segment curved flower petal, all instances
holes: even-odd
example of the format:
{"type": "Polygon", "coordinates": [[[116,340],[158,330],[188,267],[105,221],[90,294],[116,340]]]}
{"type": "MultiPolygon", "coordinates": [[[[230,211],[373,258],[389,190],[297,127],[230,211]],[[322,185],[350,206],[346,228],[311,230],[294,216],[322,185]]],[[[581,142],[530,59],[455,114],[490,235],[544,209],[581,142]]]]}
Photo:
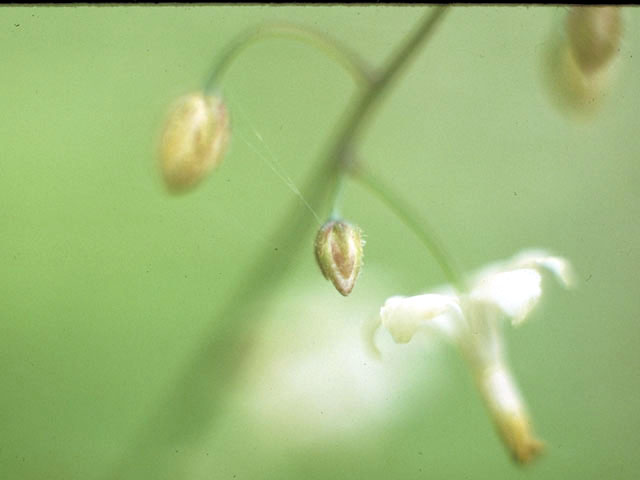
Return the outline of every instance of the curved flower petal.
{"type": "Polygon", "coordinates": [[[540,249],[536,250],[532,249],[521,252],[502,265],[494,264],[482,270],[476,277],[475,283],[470,295],[473,300],[497,306],[505,315],[509,316],[514,325],[521,324],[536,305],[542,293],[541,289],[542,271],[550,272],[566,287],[572,287],[575,282],[575,276],[569,262],[564,258],[552,255],[548,252],[540,249]]]}
{"type": "Polygon", "coordinates": [[[396,343],[408,343],[415,333],[423,327],[432,327],[454,338],[457,334],[458,324],[463,319],[463,314],[459,304],[458,298],[454,296],[434,294],[426,294],[412,297],[392,297],[387,300],[380,311],[383,326],[390,332],[396,343]]]}
{"type": "Polygon", "coordinates": [[[547,252],[543,250],[529,250],[521,253],[514,258],[513,262],[514,268],[533,268],[546,270],[554,274],[561,282],[565,287],[572,287],[575,283],[575,275],[569,261],[561,257],[551,255],[547,252]]]}
{"type": "Polygon", "coordinates": [[[470,297],[475,302],[481,302],[495,305],[512,319],[514,325],[520,324],[531,311],[538,301],[541,294],[541,275],[537,270],[530,268],[522,268],[520,269],[500,272],[488,275],[480,279],[471,292],[470,297]]]}

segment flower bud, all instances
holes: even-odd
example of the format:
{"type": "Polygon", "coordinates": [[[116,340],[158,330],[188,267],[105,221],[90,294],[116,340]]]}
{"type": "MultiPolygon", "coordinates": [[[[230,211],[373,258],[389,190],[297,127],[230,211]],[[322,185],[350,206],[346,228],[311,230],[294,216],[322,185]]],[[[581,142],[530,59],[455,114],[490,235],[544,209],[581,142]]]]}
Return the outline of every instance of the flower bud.
{"type": "Polygon", "coordinates": [[[315,252],[316,260],[325,278],[331,281],[335,287],[343,296],[347,296],[353,289],[361,268],[363,255],[363,242],[359,228],[342,221],[328,221],[318,232],[315,242],[315,252]]]}
{"type": "Polygon", "coordinates": [[[567,17],[567,30],[568,40],[573,57],[584,74],[591,74],[609,63],[614,57],[619,49],[622,27],[620,8],[611,6],[603,7],[589,7],[577,6],[571,8],[567,17]]]}
{"type": "Polygon", "coordinates": [[[588,119],[596,111],[610,88],[617,73],[619,50],[621,42],[622,24],[620,9],[615,7],[587,7],[577,6],[569,9],[563,29],[554,32],[546,50],[545,63],[546,81],[553,100],[568,112],[588,119]]]}
{"type": "Polygon", "coordinates": [[[174,193],[184,192],[196,185],[213,169],[221,163],[229,141],[229,119],[225,105],[218,96],[206,96],[201,93],[193,93],[178,100],[169,113],[161,139],[159,153],[161,170],[168,189],[174,193]]]}

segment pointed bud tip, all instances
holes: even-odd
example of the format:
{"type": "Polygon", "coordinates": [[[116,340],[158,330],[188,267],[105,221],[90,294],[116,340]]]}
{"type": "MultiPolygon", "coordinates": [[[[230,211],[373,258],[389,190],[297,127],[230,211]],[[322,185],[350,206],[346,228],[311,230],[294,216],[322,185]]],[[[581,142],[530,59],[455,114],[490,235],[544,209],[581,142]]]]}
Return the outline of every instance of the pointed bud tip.
{"type": "Polygon", "coordinates": [[[325,278],[331,281],[337,290],[344,296],[349,295],[354,287],[362,265],[363,255],[363,243],[361,231],[358,227],[343,221],[328,221],[318,232],[314,245],[316,260],[325,278]]]}
{"type": "Polygon", "coordinates": [[[160,141],[159,153],[160,167],[166,186],[171,193],[183,193],[194,187],[222,162],[228,143],[230,134],[229,121],[227,110],[221,98],[216,96],[205,96],[202,92],[187,95],[179,99],[173,106],[168,115],[160,141]]]}

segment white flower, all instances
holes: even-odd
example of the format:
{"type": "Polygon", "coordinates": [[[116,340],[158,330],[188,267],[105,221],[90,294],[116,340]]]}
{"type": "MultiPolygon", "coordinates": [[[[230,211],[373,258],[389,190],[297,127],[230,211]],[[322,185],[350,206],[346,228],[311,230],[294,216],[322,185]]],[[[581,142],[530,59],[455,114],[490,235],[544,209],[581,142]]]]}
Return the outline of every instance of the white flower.
{"type": "Polygon", "coordinates": [[[472,277],[467,292],[455,293],[451,287],[441,288],[439,292],[409,297],[392,297],[386,301],[380,312],[382,325],[389,331],[397,343],[407,343],[420,330],[434,330],[443,334],[457,345],[471,367],[479,389],[492,415],[500,434],[516,459],[522,463],[528,463],[541,449],[542,445],[533,434],[526,409],[508,368],[502,344],[499,321],[506,317],[515,326],[522,324],[539,300],[542,292],[543,272],[550,272],[565,286],[571,286],[574,278],[568,261],[541,251],[526,251],[506,262],[490,265],[472,277]]]}

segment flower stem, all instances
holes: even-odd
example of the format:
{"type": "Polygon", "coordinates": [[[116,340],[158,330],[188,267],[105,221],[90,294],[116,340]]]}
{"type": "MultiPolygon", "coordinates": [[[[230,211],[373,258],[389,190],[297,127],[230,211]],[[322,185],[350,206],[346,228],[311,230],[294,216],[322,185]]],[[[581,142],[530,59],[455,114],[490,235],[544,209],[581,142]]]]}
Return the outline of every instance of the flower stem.
{"type": "Polygon", "coordinates": [[[352,175],[381,200],[417,236],[437,261],[448,281],[460,291],[465,291],[462,278],[452,259],[435,233],[426,221],[419,221],[420,216],[403,200],[388,188],[383,181],[362,166],[358,165],[353,168],[352,175]]]}
{"type": "Polygon", "coordinates": [[[263,39],[273,37],[280,37],[291,38],[311,45],[317,48],[339,63],[353,78],[356,83],[363,87],[369,85],[373,79],[368,66],[359,56],[340,43],[316,31],[291,24],[280,23],[262,25],[243,34],[230,44],[217,59],[205,84],[204,91],[208,93],[217,88],[222,77],[232,63],[245,48],[263,39]]]}
{"type": "Polygon", "coordinates": [[[333,193],[333,197],[330,202],[331,206],[330,212],[328,220],[338,220],[342,218],[341,209],[341,203],[343,195],[347,173],[341,170],[338,174],[338,178],[333,193]]]}
{"type": "MultiPolygon", "coordinates": [[[[421,21],[418,27],[405,41],[391,58],[389,62],[375,78],[370,87],[362,91],[357,99],[353,108],[333,146],[329,151],[328,159],[334,159],[329,168],[346,174],[352,167],[354,145],[367,124],[370,114],[403,68],[419,50],[420,46],[426,41],[433,32],[448,10],[448,6],[434,7],[421,21]]],[[[341,185],[339,173],[331,188],[330,198],[335,202],[338,197],[341,185]]]]}
{"type": "MultiPolygon", "coordinates": [[[[213,322],[203,336],[203,341],[179,377],[169,397],[146,425],[129,455],[107,478],[129,479],[148,478],[163,479],[173,478],[176,448],[198,441],[205,432],[209,430],[223,406],[224,393],[232,382],[256,331],[257,316],[263,313],[268,294],[280,284],[295,256],[300,250],[312,224],[308,215],[303,215],[297,202],[290,206],[275,227],[268,248],[262,251],[246,272],[244,279],[215,313],[213,322]],[[287,252],[286,259],[273,252],[274,245],[287,252]]],[[[311,205],[318,206],[329,199],[333,202],[338,195],[342,177],[348,170],[349,153],[366,122],[367,116],[401,70],[415,54],[441,19],[447,7],[437,7],[425,18],[375,79],[361,91],[334,141],[327,150],[320,165],[312,171],[302,189],[311,205]]],[[[213,88],[230,62],[249,41],[240,39],[227,49],[206,84],[207,89],[213,88]]],[[[248,36],[259,38],[263,35],[255,33],[248,36]]]]}

